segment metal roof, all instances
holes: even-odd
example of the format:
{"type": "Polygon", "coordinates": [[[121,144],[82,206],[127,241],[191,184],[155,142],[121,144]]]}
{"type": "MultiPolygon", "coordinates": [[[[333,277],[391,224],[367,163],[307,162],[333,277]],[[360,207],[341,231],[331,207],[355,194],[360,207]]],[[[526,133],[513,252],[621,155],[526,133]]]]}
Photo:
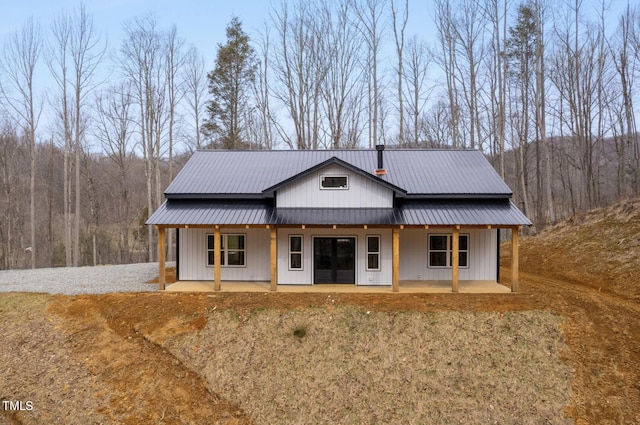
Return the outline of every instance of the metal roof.
{"type": "Polygon", "coordinates": [[[272,216],[272,209],[263,201],[174,201],[168,200],[161,205],[148,220],[146,224],[165,225],[224,225],[269,224],[273,221],[272,216]]]}
{"type": "Polygon", "coordinates": [[[253,151],[197,150],[166,190],[165,194],[168,199],[227,198],[264,198],[263,192],[314,167],[332,158],[336,158],[370,175],[372,179],[387,183],[405,191],[408,197],[435,198],[442,197],[510,197],[512,192],[481,153],[475,150],[399,150],[389,149],[384,151],[384,167],[388,174],[379,176],[374,173],[377,167],[377,150],[298,150],[276,151],[269,150],[253,151]]]}
{"type": "Polygon", "coordinates": [[[406,201],[396,209],[364,208],[273,208],[265,201],[221,201],[209,200],[195,201],[167,200],[150,218],[146,223],[165,226],[200,225],[349,225],[480,225],[505,226],[532,225],[526,216],[509,200],[492,200],[406,201]]]}
{"type": "Polygon", "coordinates": [[[511,201],[499,200],[490,201],[470,200],[445,200],[441,201],[431,201],[405,202],[400,208],[403,224],[412,225],[489,225],[498,226],[531,225],[530,221],[511,201]]]}

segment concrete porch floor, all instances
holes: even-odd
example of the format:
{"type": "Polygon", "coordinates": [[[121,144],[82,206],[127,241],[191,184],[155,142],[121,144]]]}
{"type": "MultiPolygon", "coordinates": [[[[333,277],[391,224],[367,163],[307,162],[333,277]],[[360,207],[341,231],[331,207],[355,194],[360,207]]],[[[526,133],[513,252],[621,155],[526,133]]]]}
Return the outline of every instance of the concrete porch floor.
{"type": "MultiPolygon", "coordinates": [[[[350,284],[317,284],[313,285],[278,285],[276,292],[302,293],[393,293],[391,286],[365,286],[350,284]]],[[[450,281],[400,281],[399,288],[399,293],[452,293],[450,281]]],[[[459,293],[511,293],[510,288],[492,281],[459,281],[459,293]]],[[[270,282],[255,282],[245,281],[241,282],[229,281],[222,281],[220,292],[270,292],[270,282]]],[[[166,286],[165,292],[214,292],[214,285],[212,281],[180,281],[166,286]]]]}

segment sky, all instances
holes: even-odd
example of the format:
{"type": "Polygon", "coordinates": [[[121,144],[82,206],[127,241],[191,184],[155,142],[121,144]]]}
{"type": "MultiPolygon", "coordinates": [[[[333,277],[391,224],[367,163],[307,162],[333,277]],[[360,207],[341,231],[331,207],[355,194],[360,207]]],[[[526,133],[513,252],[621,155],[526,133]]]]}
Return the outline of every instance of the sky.
{"type": "MultiPolygon", "coordinates": [[[[242,22],[244,30],[254,39],[258,39],[258,33],[269,18],[269,12],[273,5],[279,6],[281,1],[261,0],[85,0],[86,11],[93,17],[95,29],[107,38],[111,50],[117,48],[121,42],[123,22],[150,12],[155,16],[161,29],[169,28],[173,23],[177,27],[178,35],[186,40],[187,44],[194,44],[212,67],[215,57],[217,44],[225,42],[225,28],[233,16],[238,16],[242,22]]],[[[16,31],[31,17],[46,28],[59,13],[71,11],[78,8],[80,1],[76,0],[0,0],[0,43],[10,34],[16,31]]],[[[410,1],[409,24],[407,34],[423,33],[427,31],[424,25],[425,21],[431,22],[427,9],[428,0],[410,1]]]]}
{"type": "MultiPolygon", "coordinates": [[[[246,31],[252,33],[260,27],[267,16],[269,2],[257,0],[211,0],[207,1],[189,0],[85,0],[84,4],[89,15],[93,17],[95,30],[108,40],[109,49],[116,49],[120,44],[123,33],[123,23],[136,17],[151,13],[155,16],[161,29],[166,29],[175,24],[178,31],[178,35],[197,47],[205,58],[213,63],[217,44],[225,42],[225,27],[234,15],[239,16],[246,31]]],[[[81,1],[75,0],[3,0],[0,9],[0,38],[5,39],[7,35],[18,30],[25,21],[32,17],[44,27],[48,27],[53,19],[61,12],[70,12],[79,7],[81,1]]]]}

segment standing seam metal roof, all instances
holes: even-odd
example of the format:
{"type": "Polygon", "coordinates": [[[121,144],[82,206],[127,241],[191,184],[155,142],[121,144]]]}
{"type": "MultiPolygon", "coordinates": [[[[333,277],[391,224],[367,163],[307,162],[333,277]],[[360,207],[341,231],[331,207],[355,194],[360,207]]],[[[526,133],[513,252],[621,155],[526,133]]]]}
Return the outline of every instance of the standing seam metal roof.
{"type": "Polygon", "coordinates": [[[374,173],[377,166],[377,150],[256,151],[198,150],[191,158],[165,191],[167,198],[213,197],[262,195],[263,191],[297,175],[334,157],[371,174],[372,178],[389,183],[406,191],[409,196],[457,195],[466,197],[487,196],[510,197],[512,192],[481,153],[474,150],[399,150],[389,149],[384,151],[384,167],[387,171],[387,175],[379,176],[374,173]]]}
{"type": "Polygon", "coordinates": [[[165,226],[192,225],[351,225],[482,225],[505,226],[530,225],[530,221],[510,200],[475,201],[463,200],[441,201],[408,201],[396,208],[282,208],[276,209],[261,201],[174,201],[168,200],[149,219],[146,223],[165,226]]]}

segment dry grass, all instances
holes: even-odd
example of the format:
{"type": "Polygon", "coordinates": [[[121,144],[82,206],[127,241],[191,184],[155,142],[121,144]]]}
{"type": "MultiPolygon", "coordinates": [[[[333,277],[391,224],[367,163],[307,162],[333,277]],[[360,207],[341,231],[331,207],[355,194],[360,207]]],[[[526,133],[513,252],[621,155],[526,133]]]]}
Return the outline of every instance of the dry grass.
{"type": "MultiPolygon", "coordinates": [[[[547,312],[538,311],[498,313],[466,312],[406,312],[390,313],[366,311],[353,306],[283,310],[262,308],[246,316],[228,311],[209,311],[207,325],[201,330],[171,337],[162,342],[175,356],[205,377],[211,390],[224,394],[240,406],[259,424],[326,423],[466,423],[541,423],[552,424],[571,423],[563,414],[563,408],[570,403],[570,370],[559,358],[565,348],[559,326],[561,319],[547,312]]],[[[160,342],[164,331],[160,328],[155,334],[160,342]]]]}
{"type": "Polygon", "coordinates": [[[612,207],[595,209],[575,216],[568,220],[545,230],[536,236],[523,239],[521,257],[524,271],[539,274],[544,274],[591,286],[596,289],[614,293],[640,302],[640,200],[622,202],[612,207]]]}
{"type": "Polygon", "coordinates": [[[106,394],[106,384],[97,381],[84,367],[84,359],[73,354],[78,342],[72,337],[61,334],[62,320],[54,316],[48,315],[46,310],[50,297],[45,295],[25,294],[0,294],[0,333],[3,337],[0,352],[0,400],[32,402],[33,411],[11,411],[0,406],[0,424],[41,424],[45,423],[86,424],[95,424],[104,423],[106,417],[99,411],[100,399],[94,393],[106,394]],[[78,421],[77,412],[92,411],[91,417],[84,417],[78,421]]]}

